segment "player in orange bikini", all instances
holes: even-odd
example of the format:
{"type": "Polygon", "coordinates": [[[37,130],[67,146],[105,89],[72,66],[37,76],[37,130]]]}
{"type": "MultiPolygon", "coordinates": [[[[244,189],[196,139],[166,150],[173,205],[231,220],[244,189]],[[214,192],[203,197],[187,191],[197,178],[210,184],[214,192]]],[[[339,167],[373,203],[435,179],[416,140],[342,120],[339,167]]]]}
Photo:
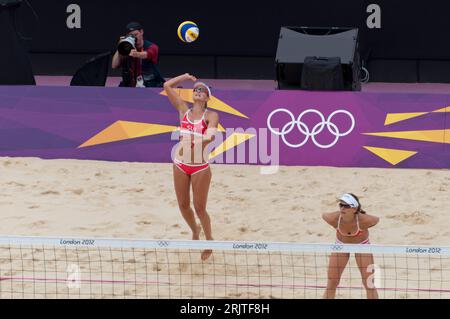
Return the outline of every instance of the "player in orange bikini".
{"type": "MultiPolygon", "coordinates": [[[[208,144],[212,142],[216,133],[219,121],[219,117],[217,113],[207,109],[207,103],[211,96],[211,89],[205,84],[197,81],[195,77],[186,73],[165,82],[164,88],[168,96],[169,100],[179,113],[180,127],[180,142],[175,152],[173,170],[174,182],[176,194],[180,210],[183,217],[191,229],[193,240],[198,240],[201,229],[196,222],[195,216],[190,204],[190,188],[192,184],[194,209],[196,214],[199,219],[205,235],[206,240],[213,240],[212,234],[210,217],[206,210],[207,198],[212,175],[205,150],[208,144]],[[182,100],[174,88],[182,82],[187,80],[195,82],[193,90],[193,105],[190,109],[187,104],[182,100]]],[[[211,249],[202,252],[202,260],[208,259],[212,253],[211,249]]]]}
{"type": "MultiPolygon", "coordinates": [[[[370,244],[368,228],[375,226],[379,221],[378,217],[369,215],[362,209],[358,198],[353,194],[344,194],[339,199],[339,205],[340,211],[331,213],[326,213],[322,215],[323,219],[336,230],[336,244],[370,244]]],[[[332,253],[330,257],[328,271],[328,282],[324,297],[328,299],[335,297],[337,287],[343,272],[348,262],[350,255],[349,253],[332,253]]],[[[368,282],[372,273],[370,266],[374,264],[373,254],[366,254],[356,253],[355,258],[362,277],[364,287],[365,287],[368,299],[378,299],[378,294],[376,289],[372,284],[368,282]]]]}

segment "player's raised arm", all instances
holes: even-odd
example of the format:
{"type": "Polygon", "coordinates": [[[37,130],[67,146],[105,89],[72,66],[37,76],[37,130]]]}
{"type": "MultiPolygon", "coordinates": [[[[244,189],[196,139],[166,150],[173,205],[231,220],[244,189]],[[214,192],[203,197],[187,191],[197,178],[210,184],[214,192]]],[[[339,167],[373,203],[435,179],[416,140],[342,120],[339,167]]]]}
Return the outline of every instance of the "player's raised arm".
{"type": "Polygon", "coordinates": [[[187,73],[184,74],[176,77],[169,80],[164,83],[164,89],[166,92],[170,102],[179,112],[184,114],[188,109],[188,108],[187,104],[183,101],[174,87],[181,83],[182,82],[187,80],[196,81],[195,77],[187,73]]]}

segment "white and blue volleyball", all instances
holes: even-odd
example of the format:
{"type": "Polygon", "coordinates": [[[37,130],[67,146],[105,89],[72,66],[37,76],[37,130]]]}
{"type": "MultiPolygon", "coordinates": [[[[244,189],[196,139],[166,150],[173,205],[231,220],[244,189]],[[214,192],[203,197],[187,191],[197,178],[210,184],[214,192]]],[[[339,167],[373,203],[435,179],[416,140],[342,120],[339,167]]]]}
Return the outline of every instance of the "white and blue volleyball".
{"type": "Polygon", "coordinates": [[[182,23],[181,23],[178,28],[178,37],[184,42],[190,43],[198,39],[199,33],[199,29],[196,23],[195,23],[191,21],[186,21],[182,23]]]}

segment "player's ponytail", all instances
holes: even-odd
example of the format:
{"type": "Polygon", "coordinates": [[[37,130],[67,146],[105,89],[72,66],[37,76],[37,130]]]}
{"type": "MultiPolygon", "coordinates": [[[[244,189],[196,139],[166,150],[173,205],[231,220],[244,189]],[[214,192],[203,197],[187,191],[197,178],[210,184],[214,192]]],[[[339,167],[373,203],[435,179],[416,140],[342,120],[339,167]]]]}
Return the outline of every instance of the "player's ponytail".
{"type": "Polygon", "coordinates": [[[355,198],[358,203],[358,208],[356,213],[366,214],[366,211],[362,209],[362,207],[358,197],[355,195],[351,193],[349,193],[351,196],[355,198]]]}

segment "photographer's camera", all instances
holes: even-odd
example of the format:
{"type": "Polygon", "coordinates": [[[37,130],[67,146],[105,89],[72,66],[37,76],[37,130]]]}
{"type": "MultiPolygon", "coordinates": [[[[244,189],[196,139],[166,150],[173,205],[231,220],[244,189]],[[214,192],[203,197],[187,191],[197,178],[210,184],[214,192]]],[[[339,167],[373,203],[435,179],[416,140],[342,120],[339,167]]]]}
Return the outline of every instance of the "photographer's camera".
{"type": "Polygon", "coordinates": [[[132,35],[128,35],[124,37],[123,37],[119,43],[117,49],[120,55],[124,56],[128,56],[130,54],[131,50],[136,49],[136,37],[132,35]]]}

